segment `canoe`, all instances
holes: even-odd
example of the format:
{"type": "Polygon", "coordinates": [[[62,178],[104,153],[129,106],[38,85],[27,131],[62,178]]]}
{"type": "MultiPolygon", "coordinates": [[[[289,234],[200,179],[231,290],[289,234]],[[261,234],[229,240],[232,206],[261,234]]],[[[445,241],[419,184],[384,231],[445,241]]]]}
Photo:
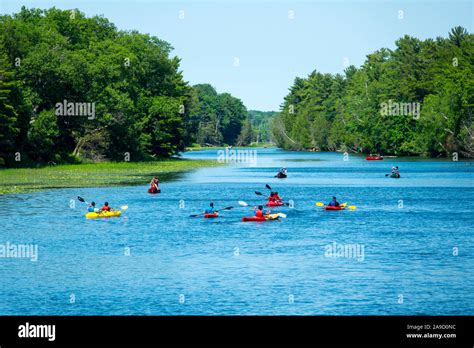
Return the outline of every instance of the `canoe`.
{"type": "Polygon", "coordinates": [[[219,215],[219,213],[215,212],[217,213],[214,213],[204,214],[204,218],[217,218],[219,215]]]}
{"type": "Polygon", "coordinates": [[[161,193],[161,189],[155,190],[151,188],[149,188],[148,191],[148,193],[152,194],[156,194],[161,193]]]}
{"type": "Polygon", "coordinates": [[[266,204],[267,207],[271,207],[282,206],[285,204],[282,202],[268,201],[266,204]]]}
{"type": "Polygon", "coordinates": [[[366,160],[370,161],[377,160],[383,160],[383,157],[381,156],[368,156],[367,155],[366,160]]]}
{"type": "Polygon", "coordinates": [[[89,212],[86,214],[86,218],[88,219],[99,218],[103,218],[118,217],[121,215],[121,211],[119,210],[115,210],[117,211],[112,211],[108,212],[106,211],[98,213],[93,212],[89,212]]]}
{"type": "Polygon", "coordinates": [[[243,217],[242,220],[244,222],[252,222],[250,221],[260,222],[279,219],[280,215],[279,213],[274,213],[276,214],[271,214],[267,215],[264,217],[258,217],[254,216],[250,217],[243,217]]]}

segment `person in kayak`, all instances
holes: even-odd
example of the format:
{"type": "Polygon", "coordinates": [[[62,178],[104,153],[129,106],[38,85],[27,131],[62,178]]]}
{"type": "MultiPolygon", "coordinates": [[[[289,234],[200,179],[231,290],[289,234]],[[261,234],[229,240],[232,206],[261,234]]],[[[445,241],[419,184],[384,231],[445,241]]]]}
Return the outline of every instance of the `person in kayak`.
{"type": "Polygon", "coordinates": [[[283,199],[279,196],[278,192],[275,192],[274,194],[274,198],[275,202],[279,202],[277,203],[283,202],[283,199]]]}
{"type": "Polygon", "coordinates": [[[254,207],[254,213],[256,217],[264,217],[270,213],[268,212],[263,210],[263,206],[261,205],[257,206],[259,207],[254,207]]]}
{"type": "Polygon", "coordinates": [[[95,202],[91,202],[88,208],[88,212],[94,212],[98,213],[100,211],[98,210],[100,209],[96,208],[96,204],[95,202]]]}
{"type": "Polygon", "coordinates": [[[281,171],[282,174],[286,176],[287,174],[287,169],[286,168],[282,168],[281,171]]]}
{"type": "Polygon", "coordinates": [[[108,211],[106,212],[114,211],[114,209],[110,207],[108,202],[105,202],[103,207],[100,209],[103,211],[108,211]]]}
{"type": "Polygon", "coordinates": [[[206,214],[211,214],[215,213],[214,203],[212,201],[210,204],[210,208],[207,209],[203,212],[206,214]]]}
{"type": "Polygon", "coordinates": [[[275,192],[271,192],[269,196],[267,198],[268,202],[274,202],[276,201],[275,196],[275,192]]]}
{"type": "Polygon", "coordinates": [[[150,186],[153,192],[157,192],[159,189],[159,181],[156,176],[154,176],[151,181],[150,184],[150,186]]]}
{"type": "Polygon", "coordinates": [[[333,195],[332,200],[328,205],[328,206],[332,206],[336,207],[340,206],[340,204],[337,200],[335,196],[334,197],[333,195]]]}

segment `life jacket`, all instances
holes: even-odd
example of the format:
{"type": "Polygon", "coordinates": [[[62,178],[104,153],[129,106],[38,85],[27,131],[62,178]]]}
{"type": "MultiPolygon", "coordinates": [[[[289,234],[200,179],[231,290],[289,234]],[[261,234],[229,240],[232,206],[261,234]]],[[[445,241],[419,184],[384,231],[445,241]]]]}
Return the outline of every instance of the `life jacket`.
{"type": "Polygon", "coordinates": [[[264,211],[260,210],[257,209],[255,213],[255,216],[258,217],[263,217],[264,215],[263,216],[263,212],[264,211]]]}
{"type": "Polygon", "coordinates": [[[279,195],[275,195],[277,196],[274,196],[274,200],[277,201],[282,201],[282,199],[279,195]]]}
{"type": "Polygon", "coordinates": [[[105,204],[102,208],[102,211],[110,211],[110,207],[109,206],[105,206],[105,204]]]}

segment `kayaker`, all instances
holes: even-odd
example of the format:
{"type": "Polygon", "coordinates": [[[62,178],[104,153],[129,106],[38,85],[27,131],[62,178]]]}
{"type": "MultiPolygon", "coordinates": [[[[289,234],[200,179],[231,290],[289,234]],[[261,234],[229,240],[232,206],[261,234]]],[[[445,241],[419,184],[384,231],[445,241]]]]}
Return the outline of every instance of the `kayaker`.
{"type": "Polygon", "coordinates": [[[285,175],[287,175],[287,169],[286,168],[282,168],[281,173],[285,175]]]}
{"type": "Polygon", "coordinates": [[[340,204],[337,200],[335,196],[334,197],[333,195],[332,200],[328,205],[328,206],[332,206],[336,207],[340,206],[340,204]]]}
{"type": "Polygon", "coordinates": [[[261,205],[257,206],[259,207],[254,207],[254,213],[256,217],[266,217],[264,216],[268,214],[269,213],[263,210],[263,206],[261,205]]]}
{"type": "Polygon", "coordinates": [[[159,189],[159,181],[156,176],[154,176],[151,181],[150,184],[151,189],[155,192],[157,192],[159,189]]]}
{"type": "Polygon", "coordinates": [[[215,211],[214,204],[212,201],[210,204],[210,208],[206,209],[204,213],[207,214],[213,214],[215,211]]]}
{"type": "Polygon", "coordinates": [[[279,196],[278,192],[275,192],[274,194],[274,198],[276,202],[283,202],[283,199],[279,196]]]}
{"type": "Polygon", "coordinates": [[[399,168],[397,165],[395,168],[395,174],[399,174],[398,175],[400,174],[399,169],[399,168]]]}
{"type": "Polygon", "coordinates": [[[275,192],[271,192],[270,194],[271,195],[267,197],[267,200],[270,202],[275,202],[275,192]]]}
{"type": "Polygon", "coordinates": [[[108,202],[105,202],[103,207],[100,209],[103,211],[113,211],[114,209],[110,207],[108,202]]]}
{"type": "Polygon", "coordinates": [[[88,212],[96,212],[96,213],[100,211],[98,210],[100,209],[96,208],[96,204],[95,202],[91,202],[88,208],[88,212]]]}

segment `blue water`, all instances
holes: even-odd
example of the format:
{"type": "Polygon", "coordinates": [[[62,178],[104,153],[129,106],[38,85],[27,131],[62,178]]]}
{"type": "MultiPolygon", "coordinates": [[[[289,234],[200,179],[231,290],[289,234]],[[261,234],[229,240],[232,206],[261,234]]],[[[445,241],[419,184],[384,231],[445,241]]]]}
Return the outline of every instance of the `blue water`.
{"type": "MultiPolygon", "coordinates": [[[[367,162],[362,157],[352,156],[345,162],[341,153],[295,153],[272,149],[257,149],[257,163],[239,163],[217,168],[207,168],[188,173],[177,181],[162,182],[162,194],[153,196],[146,193],[147,186],[52,190],[37,193],[0,196],[0,244],[34,244],[38,246],[38,261],[21,258],[0,258],[0,315],[365,315],[474,315],[474,163],[439,160],[388,159],[378,162],[367,162]],[[254,205],[263,201],[253,191],[268,193],[266,182],[284,198],[294,200],[294,208],[281,208],[288,218],[266,223],[241,223],[241,217],[251,214],[250,209],[239,206],[238,200],[254,205]],[[107,199],[113,207],[128,204],[129,208],[120,218],[104,220],[85,220],[85,207],[77,201],[71,208],[70,203],[78,195],[101,203],[107,199]],[[334,242],[338,245],[357,245],[364,248],[363,257],[328,257],[326,251],[334,242]],[[328,201],[332,195],[358,208],[353,211],[326,212],[314,205],[316,201],[328,201]],[[189,218],[190,214],[201,212],[212,199],[217,207],[234,206],[233,210],[223,212],[218,219],[189,218]],[[280,166],[288,166],[289,178],[281,180],[272,177],[280,166]],[[386,178],[392,164],[400,166],[402,179],[386,178]],[[70,304],[71,293],[76,301],[70,304]]],[[[185,153],[186,158],[217,158],[216,150],[185,153]]]]}

